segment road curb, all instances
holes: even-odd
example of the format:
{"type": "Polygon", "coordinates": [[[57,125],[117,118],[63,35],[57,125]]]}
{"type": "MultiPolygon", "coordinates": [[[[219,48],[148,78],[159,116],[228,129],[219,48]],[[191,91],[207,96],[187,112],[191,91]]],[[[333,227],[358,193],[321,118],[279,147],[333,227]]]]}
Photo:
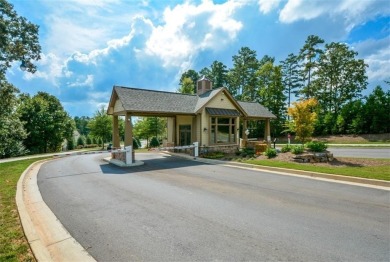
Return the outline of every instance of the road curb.
{"type": "Polygon", "coordinates": [[[210,159],[200,158],[195,158],[192,156],[185,155],[174,153],[167,151],[163,152],[171,155],[188,159],[196,161],[205,163],[222,165],[235,167],[240,168],[245,168],[257,170],[262,171],[269,171],[285,175],[291,174],[296,175],[317,178],[333,180],[344,182],[356,183],[356,184],[376,186],[386,190],[390,190],[390,181],[379,180],[362,178],[357,177],[353,177],[331,174],[291,169],[274,167],[270,167],[258,165],[242,163],[230,161],[226,161],[210,159]]]}
{"type": "Polygon", "coordinates": [[[37,261],[96,261],[88,253],[69,233],[46,204],[43,200],[38,187],[37,180],[37,175],[42,164],[49,160],[42,160],[33,163],[25,170],[19,179],[17,185],[16,198],[16,202],[22,226],[26,237],[34,255],[37,261]]]}

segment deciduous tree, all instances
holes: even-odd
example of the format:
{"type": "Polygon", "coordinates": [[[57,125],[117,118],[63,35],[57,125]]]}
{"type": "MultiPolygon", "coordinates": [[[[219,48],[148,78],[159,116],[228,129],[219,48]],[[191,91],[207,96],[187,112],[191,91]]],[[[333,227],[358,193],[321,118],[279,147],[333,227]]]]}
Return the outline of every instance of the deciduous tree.
{"type": "Polygon", "coordinates": [[[310,99],[299,101],[301,102],[293,102],[293,106],[288,109],[288,113],[292,119],[287,123],[288,131],[295,132],[297,139],[303,143],[305,143],[313,134],[315,126],[317,119],[317,115],[315,111],[315,107],[316,107],[318,103],[316,99],[310,97],[310,99]]]}
{"type": "Polygon", "coordinates": [[[103,106],[98,110],[96,111],[94,116],[90,121],[88,125],[88,127],[90,130],[90,134],[95,137],[101,140],[102,147],[104,148],[104,143],[112,140],[112,118],[106,114],[106,111],[103,106]]]}

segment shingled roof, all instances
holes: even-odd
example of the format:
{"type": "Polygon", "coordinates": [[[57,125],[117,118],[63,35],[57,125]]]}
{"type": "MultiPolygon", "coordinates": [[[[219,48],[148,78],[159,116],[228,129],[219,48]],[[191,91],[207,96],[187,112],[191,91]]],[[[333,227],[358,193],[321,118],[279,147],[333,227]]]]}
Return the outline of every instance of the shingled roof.
{"type": "MultiPolygon", "coordinates": [[[[220,92],[224,91],[229,92],[224,88],[219,88],[211,90],[199,96],[171,92],[159,91],[145,89],[133,88],[118,86],[114,86],[110,102],[110,106],[113,107],[115,93],[122,105],[124,111],[129,111],[139,115],[152,114],[160,115],[177,114],[189,114],[194,115],[202,108],[207,105],[208,102],[220,92]]],[[[244,117],[257,118],[276,118],[272,113],[258,103],[244,102],[234,100],[239,110],[243,114],[244,117]]],[[[112,114],[109,109],[108,113],[112,114]]]]}

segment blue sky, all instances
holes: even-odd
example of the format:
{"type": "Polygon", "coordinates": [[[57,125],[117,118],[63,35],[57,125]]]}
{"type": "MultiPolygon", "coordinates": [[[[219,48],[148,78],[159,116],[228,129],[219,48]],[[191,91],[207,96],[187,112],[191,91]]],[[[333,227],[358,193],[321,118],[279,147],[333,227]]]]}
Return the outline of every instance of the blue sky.
{"type": "Polygon", "coordinates": [[[256,51],[258,58],[267,55],[275,57],[277,61],[284,60],[289,53],[298,53],[309,34],[317,35],[329,43],[333,41],[346,43],[359,53],[359,58],[363,58],[368,65],[369,91],[379,83],[385,90],[389,87],[382,81],[390,79],[390,2],[386,0],[224,0],[184,1],[162,0],[153,1],[142,0],[10,0],[18,14],[40,26],[40,43],[42,47],[42,58],[37,64],[38,70],[34,75],[20,71],[18,62],[7,73],[8,80],[15,85],[23,92],[33,95],[39,91],[45,91],[59,98],[68,113],[72,116],[92,116],[101,105],[106,106],[110,98],[113,85],[119,85],[158,90],[171,91],[177,90],[181,74],[188,69],[200,70],[211,65],[214,60],[222,61],[229,69],[232,65],[232,56],[237,54],[240,48],[246,46],[256,51]]]}

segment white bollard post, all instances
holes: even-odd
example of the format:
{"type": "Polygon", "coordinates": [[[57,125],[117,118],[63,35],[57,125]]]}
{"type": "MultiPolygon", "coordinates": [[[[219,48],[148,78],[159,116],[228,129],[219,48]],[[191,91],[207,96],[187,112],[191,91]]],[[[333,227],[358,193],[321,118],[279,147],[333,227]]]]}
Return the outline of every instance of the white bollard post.
{"type": "Polygon", "coordinates": [[[199,142],[195,142],[193,143],[194,147],[194,156],[195,158],[199,156],[199,142]]]}
{"type": "Polygon", "coordinates": [[[129,165],[127,164],[132,164],[132,146],[127,146],[126,148],[125,146],[126,156],[126,164],[129,165]]]}

